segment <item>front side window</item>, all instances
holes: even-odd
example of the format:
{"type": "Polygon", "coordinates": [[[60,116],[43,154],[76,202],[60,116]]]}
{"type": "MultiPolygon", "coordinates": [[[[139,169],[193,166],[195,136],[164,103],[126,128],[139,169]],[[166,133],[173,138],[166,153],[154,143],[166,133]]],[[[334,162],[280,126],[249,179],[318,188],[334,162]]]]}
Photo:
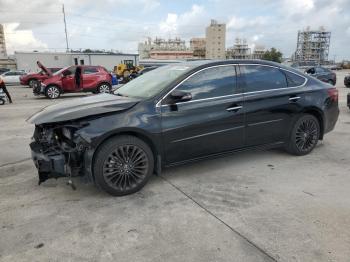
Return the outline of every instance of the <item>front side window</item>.
{"type": "Polygon", "coordinates": [[[175,89],[177,90],[189,93],[192,95],[192,100],[210,98],[223,96],[230,95],[234,94],[236,90],[236,79],[235,66],[232,65],[228,66],[222,66],[205,69],[199,72],[192,76],[175,89]]]}
{"type": "Polygon", "coordinates": [[[272,67],[268,66],[258,65],[243,65],[240,66],[243,78],[242,84],[245,92],[252,92],[268,90],[274,89],[287,88],[287,81],[285,75],[277,68],[272,67]]]}

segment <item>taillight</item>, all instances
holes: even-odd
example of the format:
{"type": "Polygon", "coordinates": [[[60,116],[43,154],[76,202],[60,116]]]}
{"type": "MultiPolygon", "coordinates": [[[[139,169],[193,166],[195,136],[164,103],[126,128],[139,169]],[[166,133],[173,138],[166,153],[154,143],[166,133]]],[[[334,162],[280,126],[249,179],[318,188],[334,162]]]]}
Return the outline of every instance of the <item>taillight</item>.
{"type": "Polygon", "coordinates": [[[328,94],[331,100],[334,101],[338,101],[339,92],[338,91],[336,88],[331,88],[327,90],[328,92],[328,94]]]}

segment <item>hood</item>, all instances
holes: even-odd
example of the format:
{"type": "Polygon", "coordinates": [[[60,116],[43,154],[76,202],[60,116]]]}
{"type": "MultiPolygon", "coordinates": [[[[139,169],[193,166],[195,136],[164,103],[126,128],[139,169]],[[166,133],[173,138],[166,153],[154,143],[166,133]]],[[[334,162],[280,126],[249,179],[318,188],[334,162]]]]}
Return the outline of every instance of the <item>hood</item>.
{"type": "Polygon", "coordinates": [[[26,120],[29,122],[37,125],[47,123],[51,123],[67,121],[100,114],[125,110],[130,108],[140,101],[140,100],[132,98],[122,97],[110,94],[102,94],[98,95],[95,95],[83,98],[73,99],[54,105],[46,107],[39,111],[26,120]]]}
{"type": "Polygon", "coordinates": [[[38,67],[42,69],[48,76],[52,76],[52,72],[47,68],[43,65],[42,65],[40,61],[37,61],[37,63],[38,67]]]}
{"type": "Polygon", "coordinates": [[[43,84],[48,85],[52,83],[56,83],[56,82],[61,80],[62,77],[60,73],[59,75],[53,75],[47,78],[42,81],[43,84]]]}

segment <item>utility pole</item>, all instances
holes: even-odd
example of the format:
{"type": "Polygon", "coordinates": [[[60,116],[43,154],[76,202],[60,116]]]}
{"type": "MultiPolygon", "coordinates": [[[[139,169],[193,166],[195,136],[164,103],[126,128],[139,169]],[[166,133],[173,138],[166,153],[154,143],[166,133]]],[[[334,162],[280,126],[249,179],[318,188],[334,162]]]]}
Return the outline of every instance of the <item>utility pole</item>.
{"type": "Polygon", "coordinates": [[[63,13],[64,23],[65,30],[66,46],[66,52],[69,52],[69,46],[68,41],[67,30],[66,19],[65,14],[64,3],[63,6],[63,10],[62,8],[63,13]]]}

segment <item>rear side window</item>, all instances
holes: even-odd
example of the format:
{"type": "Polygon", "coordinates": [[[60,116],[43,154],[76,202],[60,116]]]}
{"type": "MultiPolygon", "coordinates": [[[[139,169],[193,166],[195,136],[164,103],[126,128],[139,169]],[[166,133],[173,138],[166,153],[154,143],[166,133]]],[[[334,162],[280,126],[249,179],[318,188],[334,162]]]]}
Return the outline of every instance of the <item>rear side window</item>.
{"type": "Polygon", "coordinates": [[[222,66],[205,69],[192,76],[178,87],[177,90],[191,93],[193,100],[201,99],[210,98],[234,94],[236,90],[236,79],[235,66],[222,66]]]}
{"type": "Polygon", "coordinates": [[[288,71],[285,71],[283,70],[286,76],[288,87],[294,87],[303,85],[306,79],[298,75],[288,71]]]}
{"type": "Polygon", "coordinates": [[[242,74],[242,84],[245,92],[251,92],[269,90],[274,89],[287,88],[287,81],[285,75],[277,68],[267,66],[259,65],[244,65],[240,66],[242,74]]]}
{"type": "Polygon", "coordinates": [[[94,67],[88,67],[84,69],[84,74],[93,74],[98,72],[98,69],[94,67]]]}

